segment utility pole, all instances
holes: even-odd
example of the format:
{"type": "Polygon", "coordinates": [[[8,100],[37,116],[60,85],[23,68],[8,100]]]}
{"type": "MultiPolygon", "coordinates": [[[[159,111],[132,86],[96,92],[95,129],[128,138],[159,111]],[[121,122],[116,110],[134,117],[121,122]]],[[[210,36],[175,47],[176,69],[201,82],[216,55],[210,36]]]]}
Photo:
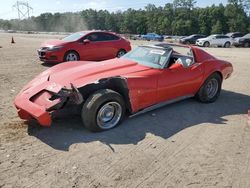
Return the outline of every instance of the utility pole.
{"type": "Polygon", "coordinates": [[[18,1],[13,5],[13,9],[14,8],[16,9],[18,14],[18,18],[19,20],[24,19],[30,18],[30,10],[34,10],[33,9],[29,4],[28,2],[18,1]]]}

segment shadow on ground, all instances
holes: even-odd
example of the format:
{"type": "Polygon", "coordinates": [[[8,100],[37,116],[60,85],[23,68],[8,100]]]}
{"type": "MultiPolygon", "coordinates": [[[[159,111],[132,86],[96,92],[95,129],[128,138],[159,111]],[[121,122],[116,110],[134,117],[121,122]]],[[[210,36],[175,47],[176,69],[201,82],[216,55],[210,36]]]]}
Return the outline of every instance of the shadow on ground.
{"type": "Polygon", "coordinates": [[[54,66],[58,64],[59,63],[49,62],[44,62],[40,64],[45,67],[49,67],[49,68],[54,66]]]}
{"type": "Polygon", "coordinates": [[[150,133],[165,139],[169,138],[183,129],[203,123],[222,124],[227,124],[226,115],[246,114],[248,109],[250,109],[250,96],[238,93],[227,91],[222,91],[219,99],[214,103],[208,104],[204,104],[197,102],[193,99],[190,99],[173,104],[167,106],[126,120],[119,126],[111,130],[99,133],[92,133],[82,126],[81,120],[79,116],[72,116],[62,117],[54,121],[51,128],[43,128],[33,122],[28,125],[28,134],[36,137],[53,148],[55,149],[67,151],[72,144],[79,143],[85,143],[95,141],[99,141],[108,145],[113,144],[135,144],[144,139],[147,133],[150,133]],[[151,116],[154,112],[155,116],[151,116]]]}

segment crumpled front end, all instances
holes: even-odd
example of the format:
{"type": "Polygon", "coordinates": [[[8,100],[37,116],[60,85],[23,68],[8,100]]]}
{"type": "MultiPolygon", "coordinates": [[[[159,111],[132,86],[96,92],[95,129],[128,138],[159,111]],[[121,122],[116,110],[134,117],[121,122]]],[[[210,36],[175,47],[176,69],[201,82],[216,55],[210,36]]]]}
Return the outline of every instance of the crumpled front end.
{"type": "Polygon", "coordinates": [[[71,84],[69,88],[67,88],[53,82],[46,81],[41,84],[38,84],[33,86],[27,87],[18,94],[15,99],[14,103],[18,111],[18,114],[20,118],[28,121],[32,119],[36,119],[40,125],[45,126],[50,126],[52,122],[51,114],[56,110],[63,108],[66,103],[71,102],[77,104],[81,104],[83,101],[82,95],[79,93],[78,89],[71,84]]]}

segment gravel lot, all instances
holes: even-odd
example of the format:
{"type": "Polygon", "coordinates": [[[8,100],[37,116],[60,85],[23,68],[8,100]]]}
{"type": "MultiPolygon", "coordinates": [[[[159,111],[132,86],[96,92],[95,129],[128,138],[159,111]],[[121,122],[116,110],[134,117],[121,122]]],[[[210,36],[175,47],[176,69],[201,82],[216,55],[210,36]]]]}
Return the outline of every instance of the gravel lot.
{"type": "MultiPolygon", "coordinates": [[[[34,123],[26,124],[17,117],[13,102],[14,97],[26,83],[39,73],[48,68],[40,63],[37,57],[36,50],[45,39],[59,37],[61,36],[44,35],[6,34],[0,33],[0,90],[0,187],[114,187],[200,187],[229,187],[250,188],[250,124],[247,123],[248,119],[247,112],[250,108],[250,48],[232,48],[228,49],[220,48],[205,49],[217,57],[233,62],[234,70],[232,77],[223,83],[223,90],[219,99],[214,104],[201,104],[193,99],[185,100],[145,114],[128,119],[118,127],[110,131],[99,133],[91,133],[82,126],[81,119],[77,116],[69,115],[56,120],[50,128],[43,128],[34,123]],[[10,44],[12,35],[17,44],[10,44]]],[[[143,42],[132,41],[133,45],[143,42]]]]}

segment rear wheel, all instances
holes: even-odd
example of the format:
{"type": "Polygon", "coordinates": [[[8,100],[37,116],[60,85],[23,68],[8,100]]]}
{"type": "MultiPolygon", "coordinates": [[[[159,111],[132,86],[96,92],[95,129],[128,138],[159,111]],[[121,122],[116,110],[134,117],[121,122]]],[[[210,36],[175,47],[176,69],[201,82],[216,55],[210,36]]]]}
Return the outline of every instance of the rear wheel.
{"type": "Polygon", "coordinates": [[[226,42],[224,45],[225,48],[229,48],[231,46],[230,42],[226,42]]]}
{"type": "Polygon", "coordinates": [[[122,49],[120,50],[119,50],[116,56],[118,58],[119,58],[126,54],[126,51],[122,49]]]}
{"type": "Polygon", "coordinates": [[[200,102],[207,103],[211,103],[215,101],[219,97],[221,89],[222,80],[221,76],[217,73],[213,73],[215,74],[210,75],[206,80],[199,90],[196,95],[196,97],[200,102]]]}
{"type": "Polygon", "coordinates": [[[124,118],[125,112],[125,104],[123,99],[121,95],[118,93],[112,90],[108,89],[104,89],[96,92],[89,97],[86,101],[83,106],[81,115],[82,117],[83,124],[90,130],[95,132],[107,130],[113,128],[119,124],[122,120],[124,118]]]}
{"type": "Polygon", "coordinates": [[[70,51],[66,53],[64,57],[64,61],[76,61],[80,60],[80,58],[77,52],[73,51],[70,51]]]}
{"type": "Polygon", "coordinates": [[[210,44],[207,40],[204,44],[204,47],[209,47],[210,45],[210,44]]]}

